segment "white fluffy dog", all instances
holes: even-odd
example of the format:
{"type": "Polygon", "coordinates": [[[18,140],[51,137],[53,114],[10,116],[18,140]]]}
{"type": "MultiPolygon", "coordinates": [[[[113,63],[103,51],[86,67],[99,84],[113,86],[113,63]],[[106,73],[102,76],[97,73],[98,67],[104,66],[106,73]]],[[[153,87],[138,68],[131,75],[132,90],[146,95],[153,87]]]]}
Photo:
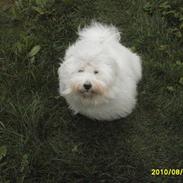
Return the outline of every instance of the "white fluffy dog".
{"type": "Polygon", "coordinates": [[[137,93],[137,84],[141,78],[142,73],[141,62],[139,56],[133,53],[127,48],[120,44],[120,34],[116,27],[101,24],[95,22],[79,31],[79,37],[77,41],[67,49],[63,62],[58,69],[59,81],[59,92],[66,100],[70,107],[74,112],[75,114],[79,113],[89,117],[90,118],[100,120],[112,120],[124,117],[131,113],[135,106],[137,93]]]}

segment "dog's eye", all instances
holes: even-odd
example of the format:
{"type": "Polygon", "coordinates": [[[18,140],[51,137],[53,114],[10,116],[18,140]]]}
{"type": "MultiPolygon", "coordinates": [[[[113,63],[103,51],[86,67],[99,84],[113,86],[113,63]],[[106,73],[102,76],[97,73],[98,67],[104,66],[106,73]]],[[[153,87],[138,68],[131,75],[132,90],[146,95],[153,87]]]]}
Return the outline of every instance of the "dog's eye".
{"type": "Polygon", "coordinates": [[[98,74],[99,73],[96,69],[94,72],[94,74],[98,74]]]}
{"type": "Polygon", "coordinates": [[[78,72],[84,72],[84,70],[83,69],[79,69],[78,72]]]}

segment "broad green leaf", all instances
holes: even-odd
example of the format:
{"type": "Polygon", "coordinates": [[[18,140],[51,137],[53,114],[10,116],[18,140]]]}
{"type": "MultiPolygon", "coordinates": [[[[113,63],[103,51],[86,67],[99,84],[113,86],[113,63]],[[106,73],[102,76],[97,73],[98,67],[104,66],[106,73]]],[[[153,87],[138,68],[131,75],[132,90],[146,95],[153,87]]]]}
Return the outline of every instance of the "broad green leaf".
{"type": "Polygon", "coordinates": [[[37,45],[33,47],[29,53],[28,56],[31,57],[35,56],[40,50],[41,49],[40,45],[37,45]]]}
{"type": "Polygon", "coordinates": [[[0,126],[4,128],[5,128],[5,126],[1,120],[0,122],[0,126]]]}
{"type": "Polygon", "coordinates": [[[163,51],[166,50],[167,50],[168,46],[169,45],[160,45],[159,50],[163,51]]]}
{"type": "Polygon", "coordinates": [[[78,152],[78,146],[76,145],[72,148],[72,152],[78,152]]]}
{"type": "Polygon", "coordinates": [[[167,86],[167,90],[171,92],[175,91],[176,90],[172,87],[174,86],[167,86]]]}
{"type": "Polygon", "coordinates": [[[45,12],[43,8],[39,7],[33,7],[33,9],[41,15],[45,14],[45,12]]]}
{"type": "Polygon", "coordinates": [[[179,61],[176,61],[176,65],[181,66],[183,66],[183,62],[179,61]]]}
{"type": "Polygon", "coordinates": [[[183,84],[183,78],[182,76],[179,80],[179,82],[182,86],[183,84]]]}
{"type": "Polygon", "coordinates": [[[35,57],[34,56],[30,58],[30,62],[33,64],[35,61],[35,57]]]}
{"type": "Polygon", "coordinates": [[[181,38],[182,37],[182,33],[180,31],[176,31],[178,32],[175,32],[176,37],[181,38]]]}
{"type": "Polygon", "coordinates": [[[4,157],[6,156],[7,152],[7,147],[5,146],[1,146],[0,149],[0,160],[4,157]]]}
{"type": "Polygon", "coordinates": [[[159,7],[165,10],[166,9],[172,8],[171,7],[168,3],[168,1],[164,1],[166,2],[160,4],[159,7]]]}
{"type": "Polygon", "coordinates": [[[152,4],[148,2],[148,3],[145,4],[143,8],[145,10],[150,10],[148,9],[152,8],[152,4]]]}
{"type": "Polygon", "coordinates": [[[22,158],[21,166],[20,171],[23,172],[26,167],[27,167],[29,163],[28,159],[28,155],[26,154],[24,154],[22,158]]]}
{"type": "Polygon", "coordinates": [[[180,29],[182,29],[183,31],[183,23],[180,24],[180,29]]]}

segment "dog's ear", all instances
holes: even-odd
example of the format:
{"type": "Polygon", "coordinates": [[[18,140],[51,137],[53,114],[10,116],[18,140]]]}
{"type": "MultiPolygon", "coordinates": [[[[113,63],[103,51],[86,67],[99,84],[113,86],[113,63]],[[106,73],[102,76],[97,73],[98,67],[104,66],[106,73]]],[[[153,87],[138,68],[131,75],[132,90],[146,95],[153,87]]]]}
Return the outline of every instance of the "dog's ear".
{"type": "Polygon", "coordinates": [[[59,83],[59,91],[60,95],[65,95],[65,91],[67,90],[67,83],[69,82],[68,79],[67,75],[68,77],[68,72],[69,72],[67,67],[66,64],[67,63],[61,63],[59,68],[58,69],[59,83]]]}
{"type": "Polygon", "coordinates": [[[111,66],[115,72],[116,77],[119,73],[120,71],[119,64],[118,66],[117,62],[115,58],[110,58],[111,62],[110,61],[111,66]]]}
{"type": "Polygon", "coordinates": [[[62,93],[65,89],[66,87],[64,83],[65,83],[64,80],[64,73],[65,75],[64,68],[63,69],[64,65],[63,63],[59,65],[61,66],[58,68],[59,83],[59,92],[62,96],[62,93]]]}
{"type": "Polygon", "coordinates": [[[73,67],[73,60],[66,60],[68,61],[63,61],[60,65],[59,69],[58,67],[59,84],[59,93],[62,95],[66,95],[70,94],[71,90],[69,86],[70,80],[71,78],[70,77],[73,73],[74,72],[73,67]]]}

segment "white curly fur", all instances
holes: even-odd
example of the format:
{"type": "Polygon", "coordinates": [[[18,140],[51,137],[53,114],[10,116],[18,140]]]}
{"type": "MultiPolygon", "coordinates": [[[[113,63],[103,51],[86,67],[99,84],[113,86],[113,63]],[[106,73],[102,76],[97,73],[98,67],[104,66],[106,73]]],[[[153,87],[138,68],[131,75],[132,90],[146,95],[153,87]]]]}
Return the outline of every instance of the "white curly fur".
{"type": "Polygon", "coordinates": [[[133,53],[127,48],[120,44],[120,34],[117,28],[111,25],[110,26],[94,22],[89,26],[79,30],[79,37],[77,41],[67,49],[63,62],[58,69],[59,81],[59,92],[66,100],[70,107],[74,112],[75,114],[80,113],[93,119],[102,120],[112,120],[124,117],[131,113],[135,106],[137,93],[137,85],[142,76],[141,60],[139,56],[133,53]],[[85,89],[84,84],[90,84],[90,89],[85,89]]]}

